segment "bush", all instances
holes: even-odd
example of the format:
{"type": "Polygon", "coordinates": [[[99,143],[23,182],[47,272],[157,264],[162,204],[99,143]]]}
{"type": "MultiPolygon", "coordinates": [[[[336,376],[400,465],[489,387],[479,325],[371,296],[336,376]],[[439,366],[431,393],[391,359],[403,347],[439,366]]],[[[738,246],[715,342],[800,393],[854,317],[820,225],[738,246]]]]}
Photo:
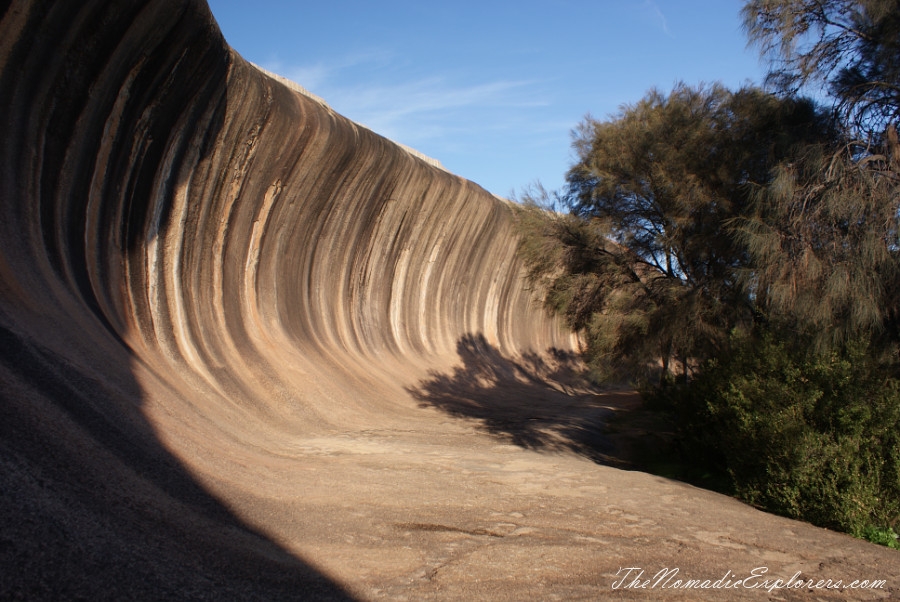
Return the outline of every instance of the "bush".
{"type": "Polygon", "coordinates": [[[861,537],[871,542],[886,546],[895,549],[900,550],[900,536],[891,528],[878,528],[869,526],[862,532],[861,537]]]}
{"type": "Polygon", "coordinates": [[[729,357],[708,363],[698,377],[687,386],[655,392],[654,404],[664,403],[675,413],[685,462],[726,477],[731,493],[765,510],[860,536],[873,529],[889,530],[900,522],[900,381],[890,376],[864,345],[852,345],[828,355],[809,355],[803,341],[768,334],[756,337],[734,335],[729,357]]]}

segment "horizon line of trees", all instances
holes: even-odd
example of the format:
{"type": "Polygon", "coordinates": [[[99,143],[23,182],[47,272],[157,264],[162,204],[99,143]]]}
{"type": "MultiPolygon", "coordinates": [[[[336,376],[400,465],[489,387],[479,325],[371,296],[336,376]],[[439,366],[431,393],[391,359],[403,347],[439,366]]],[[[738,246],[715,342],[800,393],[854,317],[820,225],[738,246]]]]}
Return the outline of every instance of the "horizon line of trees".
{"type": "Polygon", "coordinates": [[[730,90],[719,84],[692,86],[679,82],[668,95],[655,89],[608,120],[584,119],[573,133],[577,160],[567,173],[565,189],[551,194],[539,188],[526,194],[518,220],[523,234],[520,250],[532,278],[545,292],[545,303],[584,336],[586,358],[598,377],[642,382],[649,400],[673,415],[685,460],[715,474],[737,496],[771,511],[889,543],[900,522],[900,144],[900,0],[747,0],[741,12],[747,35],[771,64],[765,85],[730,90]],[[810,85],[826,90],[832,102],[827,107],[801,95],[810,85]]]}

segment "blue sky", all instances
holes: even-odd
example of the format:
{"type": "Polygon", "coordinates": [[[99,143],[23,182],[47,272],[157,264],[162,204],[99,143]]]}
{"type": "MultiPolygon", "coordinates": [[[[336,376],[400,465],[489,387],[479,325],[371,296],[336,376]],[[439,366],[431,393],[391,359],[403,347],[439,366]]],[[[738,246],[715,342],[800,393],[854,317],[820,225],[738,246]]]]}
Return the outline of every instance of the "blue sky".
{"type": "Polygon", "coordinates": [[[638,101],[652,86],[668,92],[679,79],[691,85],[720,81],[732,88],[762,80],[764,68],[755,49],[748,49],[739,21],[740,0],[633,0],[479,1],[431,2],[390,0],[370,1],[209,0],[212,10],[229,43],[245,58],[296,82],[328,102],[335,110],[383,135],[414,148],[442,162],[447,169],[507,198],[539,180],[548,190],[562,186],[566,170],[572,162],[571,131],[588,114],[600,119],[615,114],[621,105],[638,101]]]}

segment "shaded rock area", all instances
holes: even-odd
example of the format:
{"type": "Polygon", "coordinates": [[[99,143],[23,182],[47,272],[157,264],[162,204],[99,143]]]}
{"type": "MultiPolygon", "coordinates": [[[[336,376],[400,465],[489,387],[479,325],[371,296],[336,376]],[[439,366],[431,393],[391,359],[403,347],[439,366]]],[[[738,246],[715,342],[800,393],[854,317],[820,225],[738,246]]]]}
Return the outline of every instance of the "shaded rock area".
{"type": "Polygon", "coordinates": [[[638,471],[622,470],[621,444],[607,427],[611,416],[635,403],[634,393],[597,391],[579,380],[575,338],[541,310],[522,276],[510,206],[481,189],[333,112],[327,106],[260,72],[227,47],[207,6],[199,0],[7,0],[0,7],[0,599],[43,600],[305,600],[884,599],[900,595],[900,556],[892,550],[763,513],[723,496],[638,471]],[[646,579],[667,567],[690,579],[743,579],[762,566],[772,578],[885,580],[876,590],[635,588],[620,580],[626,567],[642,567],[646,579]]]}

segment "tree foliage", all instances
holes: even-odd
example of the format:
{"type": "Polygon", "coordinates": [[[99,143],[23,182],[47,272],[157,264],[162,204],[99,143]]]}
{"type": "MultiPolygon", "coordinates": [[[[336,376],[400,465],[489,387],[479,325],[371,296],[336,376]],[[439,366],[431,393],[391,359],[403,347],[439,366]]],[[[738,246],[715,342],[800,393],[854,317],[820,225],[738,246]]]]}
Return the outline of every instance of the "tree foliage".
{"type": "Polygon", "coordinates": [[[792,94],[809,84],[824,84],[835,99],[841,116],[859,132],[879,134],[900,119],[900,0],[749,0],[743,8],[742,15],[750,41],[760,47],[764,56],[771,61],[769,80],[781,91],[792,94]]]}
{"type": "Polygon", "coordinates": [[[689,388],[657,392],[657,401],[676,411],[684,451],[693,466],[726,475],[729,489],[748,502],[777,513],[860,536],[873,527],[896,527],[900,521],[900,381],[887,375],[864,343],[855,342],[825,354],[811,354],[806,350],[807,338],[771,332],[735,336],[730,355],[712,360],[689,388]]]}
{"type": "Polygon", "coordinates": [[[567,174],[568,188],[561,200],[571,211],[571,217],[556,217],[539,229],[531,219],[531,233],[560,245],[555,253],[551,245],[530,243],[533,252],[525,252],[534,273],[547,275],[548,303],[564,314],[575,328],[585,330],[592,358],[616,372],[639,373],[659,359],[665,374],[673,358],[685,372],[689,363],[719,352],[731,327],[750,318],[752,308],[738,279],[750,259],[744,244],[728,233],[728,221],[748,215],[753,207],[747,190],[768,183],[770,171],[798,145],[822,139],[828,122],[809,100],[780,99],[752,87],[734,92],[717,85],[692,88],[681,83],[667,96],[655,90],[607,122],[587,118],[577,129],[574,145],[579,159],[567,174]]]}
{"type": "Polygon", "coordinates": [[[900,148],[896,127],[900,112],[900,0],[747,0],[742,13],[750,39],[772,62],[769,78],[782,93],[791,93],[807,84],[823,84],[834,99],[843,137],[831,145],[810,147],[777,167],[771,182],[755,191],[757,211],[740,225],[741,237],[753,257],[750,281],[764,311],[795,319],[797,327],[818,333],[816,344],[821,349],[862,336],[879,343],[880,349],[900,344],[898,290],[900,277],[898,223],[900,204],[900,148]]]}
{"type": "Polygon", "coordinates": [[[737,225],[738,238],[746,244],[752,259],[747,275],[758,306],[765,314],[791,320],[797,329],[814,333],[816,348],[827,349],[863,337],[880,349],[891,350],[900,343],[900,225],[897,214],[900,207],[900,154],[895,133],[890,131],[889,142],[877,154],[868,149],[864,161],[856,158],[860,151],[851,144],[834,151],[818,146],[808,147],[803,155],[774,169],[772,182],[755,190],[755,211],[737,225]]]}
{"type": "Polygon", "coordinates": [[[773,61],[769,80],[777,85],[774,95],[751,87],[732,92],[718,86],[678,86],[668,95],[654,91],[605,122],[587,118],[574,133],[577,159],[567,175],[568,187],[554,198],[567,215],[528,207],[522,211],[522,252],[534,280],[542,283],[548,303],[585,334],[590,360],[609,373],[637,375],[659,366],[664,382],[676,363],[683,377],[681,386],[648,389],[679,423],[685,462],[728,477],[734,493],[768,510],[857,534],[894,534],[900,518],[900,226],[900,0],[747,0],[742,14],[751,40],[773,61]],[[795,93],[812,83],[824,84],[835,105],[827,114],[795,93]]]}

